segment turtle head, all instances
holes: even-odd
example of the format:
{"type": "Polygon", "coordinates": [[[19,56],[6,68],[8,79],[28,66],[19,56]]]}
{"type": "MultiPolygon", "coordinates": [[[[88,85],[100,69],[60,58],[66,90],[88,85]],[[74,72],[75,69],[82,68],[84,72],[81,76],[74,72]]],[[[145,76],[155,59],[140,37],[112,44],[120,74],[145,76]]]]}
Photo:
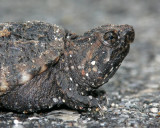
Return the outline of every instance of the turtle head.
{"type": "Polygon", "coordinates": [[[129,51],[130,45],[134,40],[135,33],[134,32],[133,27],[132,27],[128,25],[104,25],[106,26],[102,26],[99,28],[91,30],[94,32],[90,35],[93,36],[95,38],[92,45],[89,50],[92,56],[88,64],[88,67],[91,67],[91,72],[88,73],[88,77],[90,77],[93,82],[93,83],[89,85],[94,88],[97,88],[102,85],[106,83],[115,73],[121,64],[124,58],[125,58],[129,51]]]}
{"type": "Polygon", "coordinates": [[[132,27],[128,25],[106,25],[99,27],[87,32],[81,37],[75,41],[77,47],[75,53],[73,52],[72,60],[74,60],[73,64],[77,65],[76,73],[72,71],[72,74],[76,75],[72,77],[78,77],[78,81],[81,85],[84,84],[89,86],[92,88],[97,88],[106,83],[115,73],[128,53],[129,52],[130,44],[134,41],[134,37],[135,35],[133,27],[132,27]]]}

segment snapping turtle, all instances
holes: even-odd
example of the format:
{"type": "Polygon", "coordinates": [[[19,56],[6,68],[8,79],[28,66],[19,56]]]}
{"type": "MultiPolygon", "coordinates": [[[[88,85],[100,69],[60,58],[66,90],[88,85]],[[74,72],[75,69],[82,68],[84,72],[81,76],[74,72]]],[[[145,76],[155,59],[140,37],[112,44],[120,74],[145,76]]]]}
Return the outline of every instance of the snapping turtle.
{"type": "Polygon", "coordinates": [[[47,109],[64,104],[73,109],[81,110],[85,110],[88,108],[94,108],[99,106],[99,100],[92,96],[90,92],[96,89],[106,83],[112,77],[119,67],[121,63],[128,53],[129,51],[130,44],[134,39],[134,31],[132,27],[128,25],[105,25],[91,30],[85,33],[81,36],[75,34],[58,26],[36,21],[32,22],[18,23],[10,22],[12,23],[1,23],[0,26],[0,94],[0,107],[19,112],[35,112],[41,110],[47,109]]]}

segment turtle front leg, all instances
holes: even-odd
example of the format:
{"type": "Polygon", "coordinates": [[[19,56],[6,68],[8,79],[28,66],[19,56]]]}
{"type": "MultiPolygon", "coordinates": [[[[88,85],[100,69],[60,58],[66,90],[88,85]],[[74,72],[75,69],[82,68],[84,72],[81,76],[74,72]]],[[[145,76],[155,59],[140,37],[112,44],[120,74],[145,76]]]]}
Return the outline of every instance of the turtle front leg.
{"type": "Polygon", "coordinates": [[[99,100],[94,97],[90,95],[91,96],[86,96],[80,95],[78,91],[77,90],[73,90],[71,89],[67,91],[66,90],[65,101],[66,105],[71,108],[73,109],[82,110],[95,109],[100,107],[99,100]]]}
{"type": "Polygon", "coordinates": [[[66,75],[62,73],[58,74],[60,75],[56,75],[57,85],[59,88],[60,86],[60,91],[63,96],[62,97],[62,102],[67,106],[70,108],[78,110],[88,110],[88,108],[99,108],[100,104],[99,105],[99,100],[94,97],[90,95],[88,97],[88,93],[86,92],[84,92],[84,94],[79,90],[78,86],[81,86],[77,84],[75,84],[77,83],[73,81],[71,77],[68,76],[70,75],[66,75]]]}

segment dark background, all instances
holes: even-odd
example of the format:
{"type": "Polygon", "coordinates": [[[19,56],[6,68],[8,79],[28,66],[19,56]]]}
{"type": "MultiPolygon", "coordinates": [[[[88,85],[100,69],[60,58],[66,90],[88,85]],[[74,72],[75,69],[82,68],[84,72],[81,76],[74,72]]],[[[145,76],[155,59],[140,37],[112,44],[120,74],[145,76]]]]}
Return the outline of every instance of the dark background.
{"type": "Polygon", "coordinates": [[[44,115],[31,115],[22,120],[21,115],[13,113],[2,113],[0,116],[0,126],[16,126],[23,127],[23,125],[28,127],[32,124],[36,124],[41,127],[58,126],[71,126],[66,121],[73,121],[72,126],[91,127],[94,123],[96,127],[103,126],[114,126],[118,127],[122,126],[131,127],[131,126],[136,127],[144,126],[153,127],[158,127],[160,124],[159,118],[160,114],[160,64],[160,0],[0,0],[0,22],[23,21],[29,21],[38,20],[59,25],[76,33],[82,34],[89,29],[106,24],[131,24],[135,29],[136,36],[135,41],[131,46],[131,49],[129,54],[116,74],[111,80],[110,82],[103,86],[103,88],[107,93],[109,102],[108,113],[104,119],[100,119],[97,123],[94,121],[86,119],[82,119],[77,112],[63,111],[64,113],[57,117],[55,115],[53,111],[44,115]],[[30,120],[31,117],[38,117],[38,119],[30,120]],[[59,118],[64,120],[57,124],[59,118]],[[21,122],[16,123],[17,120],[21,122]]]}

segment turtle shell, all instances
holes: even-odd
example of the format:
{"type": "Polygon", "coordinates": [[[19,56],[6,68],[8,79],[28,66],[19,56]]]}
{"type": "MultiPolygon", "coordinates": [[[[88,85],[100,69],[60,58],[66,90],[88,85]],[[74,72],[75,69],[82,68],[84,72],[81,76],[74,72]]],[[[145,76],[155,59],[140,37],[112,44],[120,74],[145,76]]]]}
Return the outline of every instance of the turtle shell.
{"type": "Polygon", "coordinates": [[[64,45],[65,30],[64,29],[59,27],[59,26],[48,24],[42,22],[34,21],[35,22],[15,23],[6,23],[0,24],[0,95],[4,94],[17,86],[20,86],[24,84],[33,78],[34,76],[39,74],[45,71],[49,66],[53,65],[58,61],[61,54],[63,53],[64,45]]]}

